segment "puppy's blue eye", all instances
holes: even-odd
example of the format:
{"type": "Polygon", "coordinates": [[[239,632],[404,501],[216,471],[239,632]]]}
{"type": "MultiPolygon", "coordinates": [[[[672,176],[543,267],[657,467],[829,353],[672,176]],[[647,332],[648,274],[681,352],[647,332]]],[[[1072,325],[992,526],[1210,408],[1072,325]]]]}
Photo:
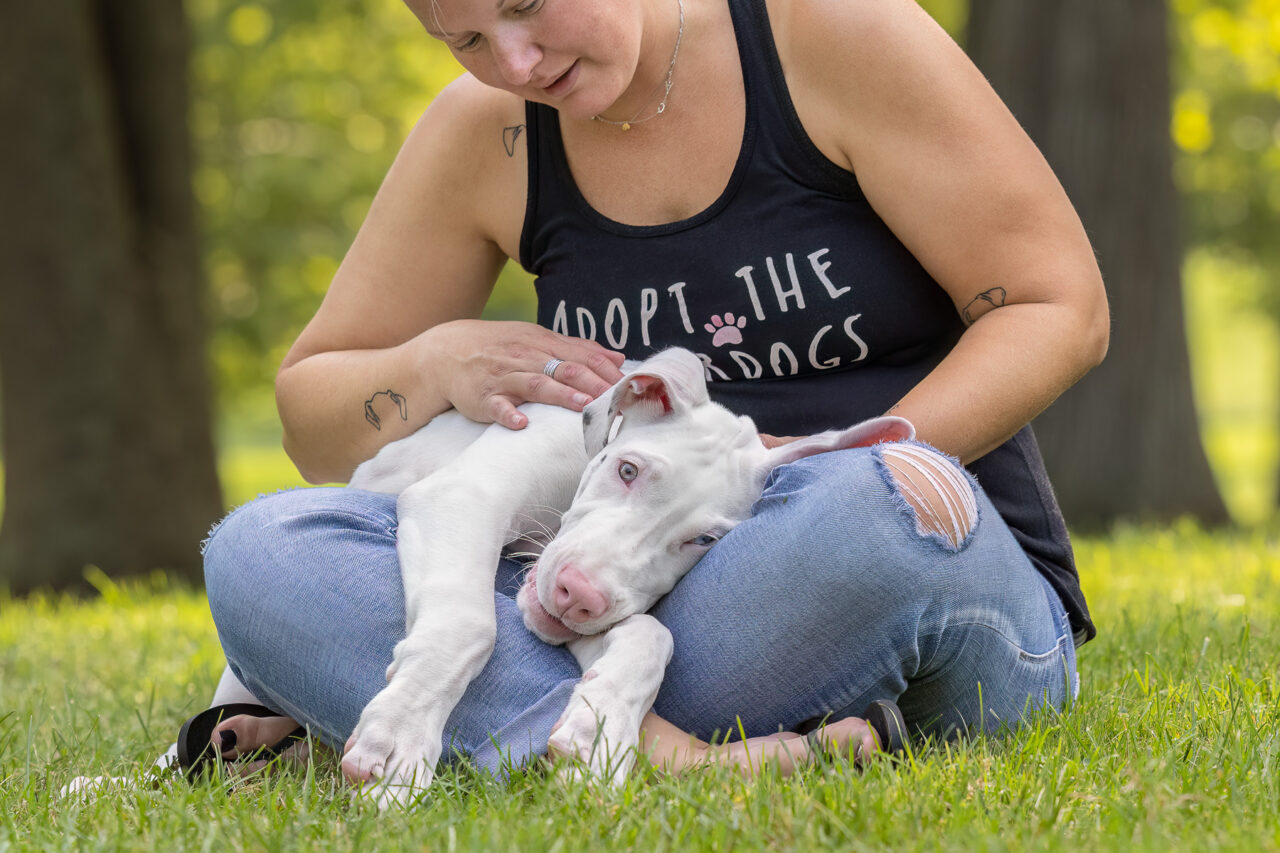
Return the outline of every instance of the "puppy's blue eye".
{"type": "Polygon", "coordinates": [[[686,544],[693,545],[699,547],[710,547],[720,538],[712,534],[703,534],[690,540],[686,544]]]}
{"type": "Polygon", "coordinates": [[[636,465],[628,461],[622,461],[618,468],[618,476],[624,482],[630,483],[635,480],[639,472],[636,465]]]}

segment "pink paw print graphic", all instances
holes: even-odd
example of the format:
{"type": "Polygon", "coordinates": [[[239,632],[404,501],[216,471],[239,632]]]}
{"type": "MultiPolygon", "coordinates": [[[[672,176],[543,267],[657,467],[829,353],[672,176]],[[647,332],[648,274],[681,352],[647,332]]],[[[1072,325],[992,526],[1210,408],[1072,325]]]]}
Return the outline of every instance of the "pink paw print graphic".
{"type": "Polygon", "coordinates": [[[736,316],[732,312],[727,312],[723,315],[713,315],[708,323],[704,324],[705,330],[713,335],[712,343],[716,348],[728,344],[741,344],[743,340],[740,329],[746,326],[747,321],[744,316],[736,316]]]}

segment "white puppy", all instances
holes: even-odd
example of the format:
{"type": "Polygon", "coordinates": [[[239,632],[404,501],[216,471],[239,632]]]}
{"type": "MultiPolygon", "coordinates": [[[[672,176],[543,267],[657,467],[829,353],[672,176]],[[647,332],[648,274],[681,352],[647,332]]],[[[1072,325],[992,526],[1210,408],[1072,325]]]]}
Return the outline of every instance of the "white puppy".
{"type": "MultiPolygon", "coordinates": [[[[528,628],[549,644],[567,643],[585,672],[550,740],[560,752],[580,757],[591,775],[618,783],[634,763],[641,720],[654,701],[673,647],[670,632],[646,613],[731,528],[746,519],[772,468],[815,453],[913,437],[910,422],[886,416],[766,450],[752,421],[709,401],[701,360],[687,350],[669,349],[639,364],[628,363],[624,379],[578,414],[555,406],[524,404],[529,426],[520,431],[471,422],[453,410],[442,414],[411,436],[390,444],[356,470],[349,486],[398,495],[398,553],[405,587],[406,637],[396,646],[386,686],[366,707],[344,753],[343,772],[383,804],[407,802],[429,784],[441,754],[445,722],[469,683],[488,660],[495,641],[494,576],[504,545],[531,546],[530,532],[555,532],[516,598],[528,628]]],[[[213,704],[256,701],[227,669],[213,704]]],[[[89,791],[113,779],[78,777],[63,792],[89,791]]],[[[156,765],[173,765],[176,745],[156,765]]]]}
{"type": "Polygon", "coordinates": [[[342,769],[353,780],[368,783],[380,803],[406,801],[429,783],[441,753],[445,721],[469,683],[489,659],[495,639],[494,572],[504,545],[526,539],[530,530],[558,530],[517,596],[527,627],[549,643],[567,643],[585,672],[552,739],[560,751],[581,756],[593,774],[618,782],[633,763],[640,721],[652,704],[671,653],[671,634],[645,612],[675,584],[713,544],[748,516],[769,472],[778,465],[824,451],[912,438],[911,424],[899,418],[881,418],[766,450],[752,421],[709,401],[702,362],[687,350],[671,349],[627,368],[624,379],[579,415],[556,407],[526,403],[527,427],[519,432],[471,423],[455,412],[445,413],[411,436],[388,446],[354,473],[351,486],[398,494],[398,549],[406,595],[407,636],[397,645],[385,688],[369,703],[347,745],[342,769]]]}

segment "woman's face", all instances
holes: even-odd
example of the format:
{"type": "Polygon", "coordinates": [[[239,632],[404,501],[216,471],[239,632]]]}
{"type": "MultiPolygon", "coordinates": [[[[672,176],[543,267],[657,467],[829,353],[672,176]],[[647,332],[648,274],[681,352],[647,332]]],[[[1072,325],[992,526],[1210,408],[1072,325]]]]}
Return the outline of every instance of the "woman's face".
{"type": "Polygon", "coordinates": [[[570,118],[585,119],[605,111],[624,94],[631,84],[638,63],[643,25],[640,4],[615,0],[406,0],[431,35],[445,42],[459,62],[481,82],[513,93],[525,99],[553,106],[570,118]]]}

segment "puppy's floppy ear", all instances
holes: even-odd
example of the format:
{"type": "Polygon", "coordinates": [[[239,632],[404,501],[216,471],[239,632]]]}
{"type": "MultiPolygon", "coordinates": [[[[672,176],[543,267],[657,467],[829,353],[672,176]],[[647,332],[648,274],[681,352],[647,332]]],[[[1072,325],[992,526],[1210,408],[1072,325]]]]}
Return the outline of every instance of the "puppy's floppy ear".
{"type": "Polygon", "coordinates": [[[614,387],[609,408],[609,421],[620,414],[633,423],[651,421],[677,413],[682,413],[709,402],[703,365],[696,355],[685,349],[673,348],[661,352],[642,362],[635,370],[630,372],[614,387]]]}
{"type": "Polygon", "coordinates": [[[601,451],[607,442],[608,433],[611,427],[611,419],[609,415],[609,408],[612,392],[610,391],[595,399],[584,408],[582,418],[584,445],[588,458],[593,457],[601,451]]]}
{"type": "Polygon", "coordinates": [[[690,351],[680,348],[672,348],[656,354],[643,362],[628,361],[623,365],[625,376],[607,393],[588,404],[583,414],[584,443],[588,456],[595,457],[612,438],[620,427],[619,418],[633,424],[656,420],[709,402],[704,368],[699,358],[690,351]]]}
{"type": "Polygon", "coordinates": [[[809,436],[772,448],[767,452],[765,468],[770,469],[806,457],[829,451],[874,445],[878,443],[911,440],[915,435],[914,427],[908,420],[894,416],[885,416],[864,421],[844,430],[833,430],[809,436]]]}

